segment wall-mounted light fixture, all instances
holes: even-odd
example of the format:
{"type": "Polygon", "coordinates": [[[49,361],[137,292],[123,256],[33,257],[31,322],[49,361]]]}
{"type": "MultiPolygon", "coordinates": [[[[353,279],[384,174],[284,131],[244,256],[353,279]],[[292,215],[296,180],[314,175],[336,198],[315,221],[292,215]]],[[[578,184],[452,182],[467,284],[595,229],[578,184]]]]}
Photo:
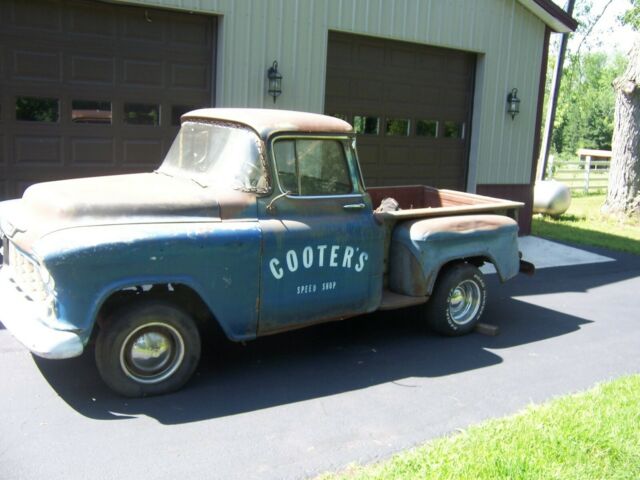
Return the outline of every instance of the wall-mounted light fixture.
{"type": "Polygon", "coordinates": [[[282,75],[278,71],[278,64],[275,60],[267,72],[268,82],[268,92],[273,98],[275,104],[277,98],[282,92],[282,75]]]}
{"type": "Polygon", "coordinates": [[[517,88],[513,88],[507,96],[507,113],[511,115],[512,119],[513,120],[520,110],[520,104],[521,100],[517,96],[518,91],[517,88]]]}

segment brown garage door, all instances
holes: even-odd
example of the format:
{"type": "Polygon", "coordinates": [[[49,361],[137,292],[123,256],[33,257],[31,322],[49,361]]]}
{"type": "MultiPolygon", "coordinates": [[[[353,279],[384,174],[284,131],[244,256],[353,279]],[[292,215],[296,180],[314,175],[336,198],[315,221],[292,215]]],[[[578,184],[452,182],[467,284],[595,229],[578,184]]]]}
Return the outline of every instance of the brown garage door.
{"type": "Polygon", "coordinates": [[[420,183],[446,188],[465,189],[466,183],[476,55],[460,51],[334,32],[330,32],[329,37],[325,107],[325,113],[345,118],[359,133],[357,143],[364,176],[368,185],[415,184],[420,183]]]}
{"type": "Polygon", "coordinates": [[[212,105],[216,27],[215,17],[81,0],[15,1],[0,0],[0,199],[19,196],[29,184],[46,180],[151,170],[158,165],[176,133],[179,114],[195,107],[212,105]]]}

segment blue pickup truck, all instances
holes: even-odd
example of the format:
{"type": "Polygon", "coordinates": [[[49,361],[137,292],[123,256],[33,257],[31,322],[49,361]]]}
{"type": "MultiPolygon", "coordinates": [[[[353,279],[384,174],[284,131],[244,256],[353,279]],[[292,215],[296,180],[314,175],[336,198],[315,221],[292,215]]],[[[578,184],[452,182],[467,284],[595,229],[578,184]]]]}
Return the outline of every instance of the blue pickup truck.
{"type": "Polygon", "coordinates": [[[52,359],[71,358],[93,347],[99,374],[113,390],[128,397],[166,393],[182,387],[192,375],[200,358],[202,328],[214,321],[229,339],[238,342],[322,322],[339,320],[374,311],[419,306],[424,323],[443,335],[461,335],[474,329],[486,303],[486,286],[479,266],[491,262],[503,282],[533,267],[519,257],[516,216],[521,203],[423,186],[365,188],[357,158],[353,128],[343,120],[316,114],[258,109],[201,109],[183,115],[181,129],[161,166],[155,172],[39,183],[28,188],[21,199],[0,202],[0,227],[4,256],[0,277],[0,322],[35,355],[52,359]]]}

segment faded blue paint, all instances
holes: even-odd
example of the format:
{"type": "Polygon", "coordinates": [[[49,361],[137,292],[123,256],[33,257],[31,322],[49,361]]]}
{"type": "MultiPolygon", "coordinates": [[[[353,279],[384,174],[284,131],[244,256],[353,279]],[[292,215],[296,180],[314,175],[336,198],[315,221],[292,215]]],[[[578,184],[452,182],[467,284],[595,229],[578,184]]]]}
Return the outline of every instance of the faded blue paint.
{"type": "Polygon", "coordinates": [[[384,239],[384,228],[374,221],[368,196],[357,195],[307,199],[300,197],[288,197],[278,200],[276,213],[270,214],[265,211],[266,201],[260,201],[260,223],[263,234],[263,253],[261,261],[261,314],[259,332],[264,333],[290,328],[325,319],[343,318],[375,310],[379,307],[383,281],[384,239]],[[343,205],[367,202],[367,208],[360,210],[345,210],[343,205]]]}
{"type": "Polygon", "coordinates": [[[199,294],[216,318],[227,335],[234,340],[253,339],[256,333],[258,317],[256,308],[259,291],[260,244],[261,236],[257,222],[210,222],[212,223],[179,224],[113,225],[64,230],[48,235],[37,244],[36,252],[55,280],[59,321],[55,328],[80,330],[83,339],[87,340],[100,307],[112,293],[128,287],[149,284],[177,283],[187,285],[199,294]]]}

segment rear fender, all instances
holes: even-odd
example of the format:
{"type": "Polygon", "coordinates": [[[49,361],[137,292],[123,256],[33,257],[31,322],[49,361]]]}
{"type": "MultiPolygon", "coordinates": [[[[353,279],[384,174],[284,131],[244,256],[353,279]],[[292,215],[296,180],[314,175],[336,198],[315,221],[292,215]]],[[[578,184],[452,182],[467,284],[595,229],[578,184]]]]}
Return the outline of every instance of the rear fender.
{"type": "Polygon", "coordinates": [[[389,286],[392,291],[406,295],[415,296],[431,295],[438,274],[444,265],[457,261],[488,261],[494,265],[501,281],[506,281],[519,273],[520,265],[517,238],[518,224],[508,217],[496,215],[466,215],[418,220],[400,223],[394,230],[390,249],[389,286]]]}

